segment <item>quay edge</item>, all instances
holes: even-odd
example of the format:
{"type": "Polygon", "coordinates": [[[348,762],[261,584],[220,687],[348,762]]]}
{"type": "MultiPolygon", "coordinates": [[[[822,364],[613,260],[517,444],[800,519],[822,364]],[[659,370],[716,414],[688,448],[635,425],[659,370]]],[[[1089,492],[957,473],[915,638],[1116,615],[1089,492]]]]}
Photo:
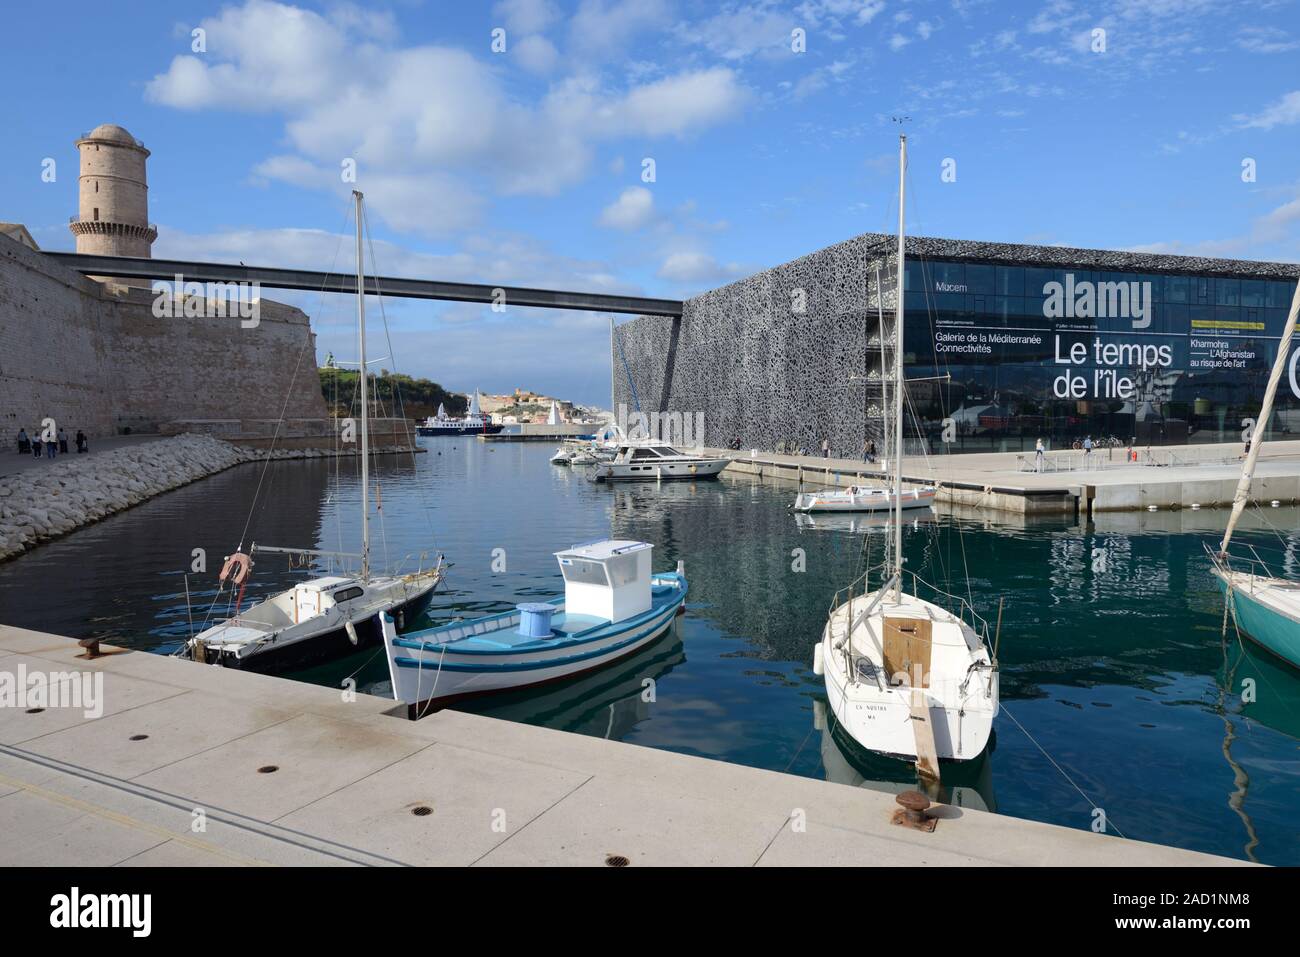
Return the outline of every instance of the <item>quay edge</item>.
{"type": "Polygon", "coordinates": [[[71,709],[0,708],[0,804],[7,809],[10,839],[0,844],[0,865],[520,865],[604,865],[611,854],[625,857],[633,865],[915,865],[1222,866],[1242,861],[973,810],[941,807],[942,818],[932,834],[890,824],[896,805],[891,794],[448,710],[414,722],[395,715],[393,701],[267,676],[242,673],[152,654],[104,647],[104,656],[86,661],[74,640],[0,625],[0,669],[103,673],[104,712],[92,720],[71,709]],[[196,807],[207,815],[203,834],[190,829],[196,807]]]}

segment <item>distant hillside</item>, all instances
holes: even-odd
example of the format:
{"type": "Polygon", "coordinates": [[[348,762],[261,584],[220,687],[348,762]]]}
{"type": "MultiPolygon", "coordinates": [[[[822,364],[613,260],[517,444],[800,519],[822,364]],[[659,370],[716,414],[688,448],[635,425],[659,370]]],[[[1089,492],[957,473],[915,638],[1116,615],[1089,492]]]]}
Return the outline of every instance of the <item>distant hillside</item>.
{"type": "MultiPolygon", "coordinates": [[[[468,402],[466,397],[448,392],[438,383],[401,374],[383,373],[371,379],[371,400],[379,406],[372,414],[396,415],[401,412],[409,419],[421,419],[436,414],[439,404],[444,404],[448,415],[459,416],[467,412],[468,402]]],[[[334,415],[345,416],[355,413],[359,394],[358,371],[333,368],[319,368],[321,388],[326,404],[334,415]]]]}

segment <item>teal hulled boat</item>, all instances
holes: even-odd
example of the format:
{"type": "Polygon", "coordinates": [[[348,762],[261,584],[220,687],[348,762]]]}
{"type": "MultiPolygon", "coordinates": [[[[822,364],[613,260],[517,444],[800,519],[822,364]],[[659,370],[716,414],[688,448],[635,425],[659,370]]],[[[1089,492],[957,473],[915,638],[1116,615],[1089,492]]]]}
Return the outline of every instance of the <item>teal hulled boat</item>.
{"type": "Polygon", "coordinates": [[[1230,556],[1229,548],[1234,530],[1248,500],[1255,467],[1269,420],[1278,384],[1291,358],[1291,345],[1300,308],[1300,287],[1298,283],[1266,388],[1260,412],[1235,494],[1232,511],[1219,550],[1211,555],[1214,573],[1225,593],[1225,600],[1239,629],[1248,637],[1294,667],[1300,668],[1300,582],[1274,576],[1255,552],[1248,558],[1230,556]]]}

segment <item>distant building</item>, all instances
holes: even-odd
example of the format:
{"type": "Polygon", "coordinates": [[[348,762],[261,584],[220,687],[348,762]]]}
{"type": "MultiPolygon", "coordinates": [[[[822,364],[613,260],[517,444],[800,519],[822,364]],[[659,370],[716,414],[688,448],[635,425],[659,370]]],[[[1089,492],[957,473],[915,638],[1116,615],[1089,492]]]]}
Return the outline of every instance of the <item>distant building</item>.
{"type": "MultiPolygon", "coordinates": [[[[1274,362],[1300,265],[1117,251],[983,242],[908,236],[903,286],[907,450],[953,452],[1032,450],[1039,438],[1059,449],[1086,435],[1142,445],[1240,442],[1245,421],[1254,417],[1274,362]]],[[[869,233],[689,299],[680,318],[644,316],[618,326],[615,335],[629,372],[615,377],[615,403],[652,413],[705,411],[705,444],[720,447],[739,437],[743,448],[775,449],[778,444],[820,448],[824,440],[839,454],[858,455],[869,440],[882,447],[882,360],[893,358],[894,325],[899,296],[895,237],[869,233]]],[[[1286,435],[1300,420],[1300,392],[1293,353],[1291,378],[1280,386],[1268,438],[1286,435]]]]}
{"type": "MultiPolygon", "coordinates": [[[[80,429],[93,436],[125,432],[209,431],[218,434],[258,434],[281,409],[295,431],[328,427],[328,417],[316,376],[294,375],[297,357],[315,352],[308,316],[296,307],[259,299],[260,319],[255,328],[243,327],[238,317],[160,316],[150,280],[95,280],[44,254],[22,223],[3,223],[0,230],[0,445],[10,446],[19,428],[30,430],[48,416],[70,432],[80,429]]],[[[124,128],[106,123],[75,140],[80,155],[79,212],[69,223],[79,254],[150,258],[157,230],[148,220],[146,161],[150,152],[124,128]]]]}

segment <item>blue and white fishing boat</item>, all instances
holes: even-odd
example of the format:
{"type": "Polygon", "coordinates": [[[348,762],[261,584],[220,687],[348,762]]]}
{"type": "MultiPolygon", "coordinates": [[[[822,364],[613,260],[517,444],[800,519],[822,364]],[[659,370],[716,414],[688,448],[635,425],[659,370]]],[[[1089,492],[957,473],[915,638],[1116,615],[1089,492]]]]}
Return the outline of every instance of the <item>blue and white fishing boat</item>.
{"type": "Polygon", "coordinates": [[[1249,557],[1230,555],[1229,548],[1235,528],[1249,498],[1254,471],[1270,416],[1278,384],[1291,359],[1291,345],[1300,311],[1300,286],[1298,282],[1273,366],[1234,498],[1232,510],[1219,550],[1211,553],[1214,573],[1238,628],[1248,637],[1292,666],[1300,669],[1300,582],[1275,576],[1252,548],[1249,557]]]}
{"type": "Polygon", "coordinates": [[[521,603],[514,611],[398,634],[390,615],[381,616],[384,642],[395,699],[408,704],[408,716],[414,718],[468,696],[545,684],[578,676],[630,656],[665,634],[684,608],[687,586],[681,562],[675,572],[651,573],[652,544],[626,540],[604,540],[580,545],[555,553],[565,580],[565,593],[548,601],[521,603]]]}

